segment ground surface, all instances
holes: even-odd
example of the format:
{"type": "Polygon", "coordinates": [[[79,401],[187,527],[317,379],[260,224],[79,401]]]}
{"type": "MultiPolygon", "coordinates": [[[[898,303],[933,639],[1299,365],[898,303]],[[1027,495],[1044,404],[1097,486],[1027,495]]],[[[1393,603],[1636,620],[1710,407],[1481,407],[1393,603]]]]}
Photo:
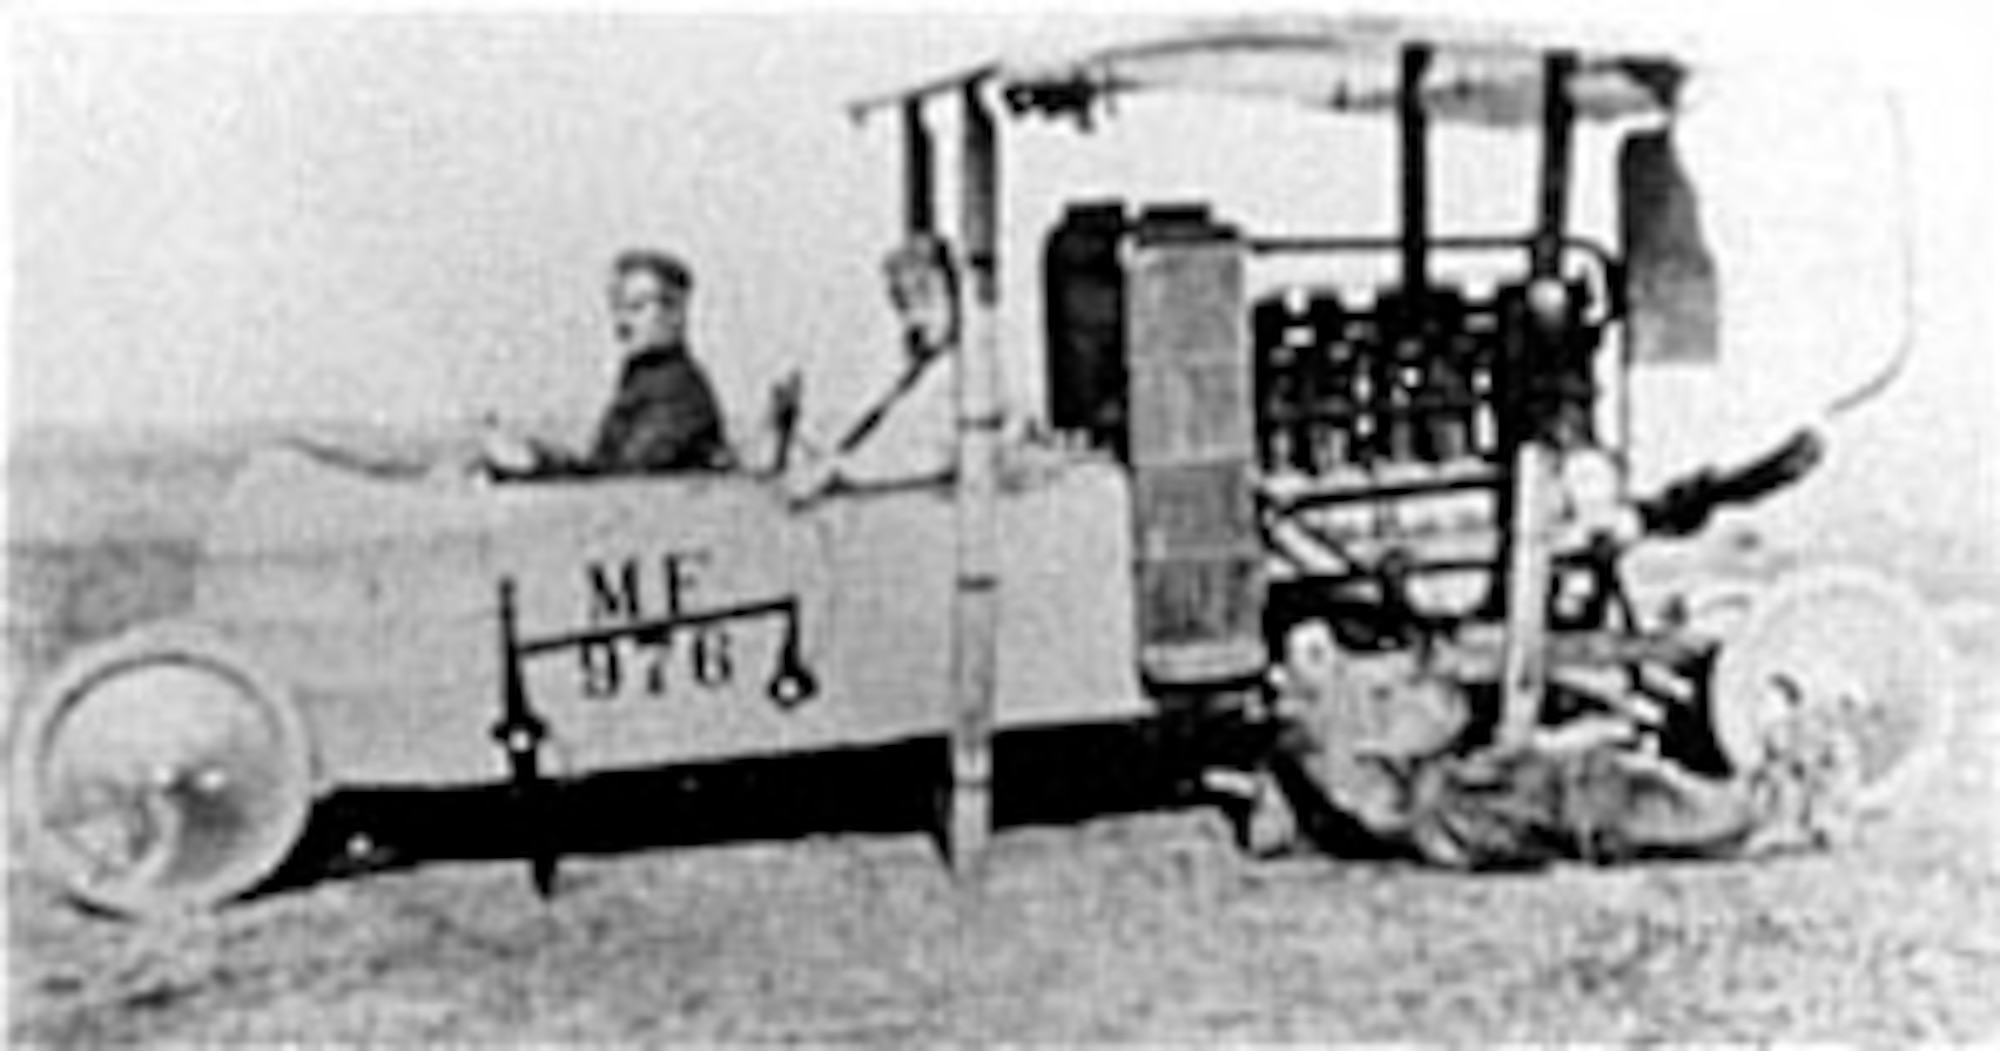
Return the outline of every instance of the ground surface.
{"type": "MultiPolygon", "coordinates": [[[[126,1041],[617,1041],[852,1040],[873,1043],[1000,1040],[1761,1039],[1863,1041],[2000,1039],[2000,747],[2000,646],[1988,599],[1967,599],[1947,571],[1922,584],[1952,618],[1966,669],[1965,731],[1909,816],[1844,852],[1753,863],[1658,865],[1477,877],[1311,858],[1257,861],[1239,856],[1210,812],[1148,811],[1002,831],[982,884],[953,885],[923,834],[896,830],[774,837],[718,835],[710,843],[596,853],[570,861],[556,902],[537,902],[518,863],[461,856],[346,875],[314,874],[199,923],[141,928],[78,913],[9,866],[9,1037],[18,1042],[91,1047],[126,1041]]],[[[93,634],[177,601],[185,545],[123,535],[17,547],[9,597],[11,665],[31,672],[73,636],[93,634]]],[[[619,806],[642,810],[644,795],[622,790],[619,806]]]]}

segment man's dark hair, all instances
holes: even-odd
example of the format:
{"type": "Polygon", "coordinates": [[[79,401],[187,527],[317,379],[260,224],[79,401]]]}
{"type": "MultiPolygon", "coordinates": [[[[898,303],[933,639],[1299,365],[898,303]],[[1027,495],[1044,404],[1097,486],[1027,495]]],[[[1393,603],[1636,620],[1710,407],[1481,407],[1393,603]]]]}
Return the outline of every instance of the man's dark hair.
{"type": "Polygon", "coordinates": [[[692,289],[692,273],[686,264],[676,256],[661,250],[645,248],[633,248],[621,252],[614,258],[611,269],[614,281],[636,272],[651,272],[666,286],[688,294],[692,289]]]}

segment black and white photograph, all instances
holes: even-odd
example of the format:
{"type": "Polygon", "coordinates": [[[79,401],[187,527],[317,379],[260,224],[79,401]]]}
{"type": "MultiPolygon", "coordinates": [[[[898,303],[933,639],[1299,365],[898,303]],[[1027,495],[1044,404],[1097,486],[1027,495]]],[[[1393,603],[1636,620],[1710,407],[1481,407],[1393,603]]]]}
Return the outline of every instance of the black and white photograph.
{"type": "Polygon", "coordinates": [[[2000,359],[1994,336],[1994,15],[1971,2],[1595,6],[1519,1],[1255,9],[431,8],[22,9],[8,17],[4,538],[5,1043],[32,1047],[1698,1043],[1958,1044],[2000,1041],[2000,359]]]}

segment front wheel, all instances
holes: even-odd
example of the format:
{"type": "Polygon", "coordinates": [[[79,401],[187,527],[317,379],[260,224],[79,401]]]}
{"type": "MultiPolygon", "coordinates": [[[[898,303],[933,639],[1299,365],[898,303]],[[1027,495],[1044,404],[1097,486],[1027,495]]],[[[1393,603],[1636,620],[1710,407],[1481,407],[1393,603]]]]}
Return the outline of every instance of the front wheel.
{"type": "Polygon", "coordinates": [[[1718,746],[1736,774],[1755,778],[1789,770],[1797,780],[1840,795],[1839,804],[1863,812],[1886,809],[1934,768],[1947,742],[1956,693],[1952,660],[1941,629],[1915,595],[1873,573],[1851,568],[1820,568],[1786,577],[1755,603],[1745,621],[1723,639],[1711,690],[1710,720],[1718,746]]]}
{"type": "Polygon", "coordinates": [[[306,823],[313,796],[313,761],[308,727],[283,686],[211,632],[188,624],[140,630],[74,656],[32,694],[13,735],[10,763],[17,829],[35,866],[75,898],[115,914],[154,915],[207,909],[243,893],[267,878],[290,853],[306,823]]]}

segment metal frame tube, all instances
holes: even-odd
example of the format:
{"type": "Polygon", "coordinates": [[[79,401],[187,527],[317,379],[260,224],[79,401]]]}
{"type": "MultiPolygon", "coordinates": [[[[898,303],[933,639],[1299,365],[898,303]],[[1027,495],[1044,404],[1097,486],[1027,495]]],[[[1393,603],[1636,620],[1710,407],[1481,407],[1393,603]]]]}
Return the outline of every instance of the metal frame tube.
{"type": "Polygon", "coordinates": [[[912,234],[927,233],[935,229],[935,187],[934,140],[924,119],[922,98],[911,98],[902,105],[903,133],[904,217],[906,232],[912,234]]]}
{"type": "Polygon", "coordinates": [[[1577,65],[1575,53],[1558,51],[1545,58],[1543,84],[1543,147],[1540,178],[1540,202],[1538,226],[1531,256],[1531,270],[1534,277],[1560,277],[1561,248],[1566,230],[1574,120],[1574,110],[1568,92],[1569,80],[1577,65]]]}
{"type": "Polygon", "coordinates": [[[1401,55],[1398,106],[1400,137],[1401,276],[1405,290],[1418,293],[1428,287],[1429,217],[1428,192],[1428,118],[1423,105],[1422,83],[1432,56],[1430,46],[1412,43],[1404,48],[1401,55]]]}

